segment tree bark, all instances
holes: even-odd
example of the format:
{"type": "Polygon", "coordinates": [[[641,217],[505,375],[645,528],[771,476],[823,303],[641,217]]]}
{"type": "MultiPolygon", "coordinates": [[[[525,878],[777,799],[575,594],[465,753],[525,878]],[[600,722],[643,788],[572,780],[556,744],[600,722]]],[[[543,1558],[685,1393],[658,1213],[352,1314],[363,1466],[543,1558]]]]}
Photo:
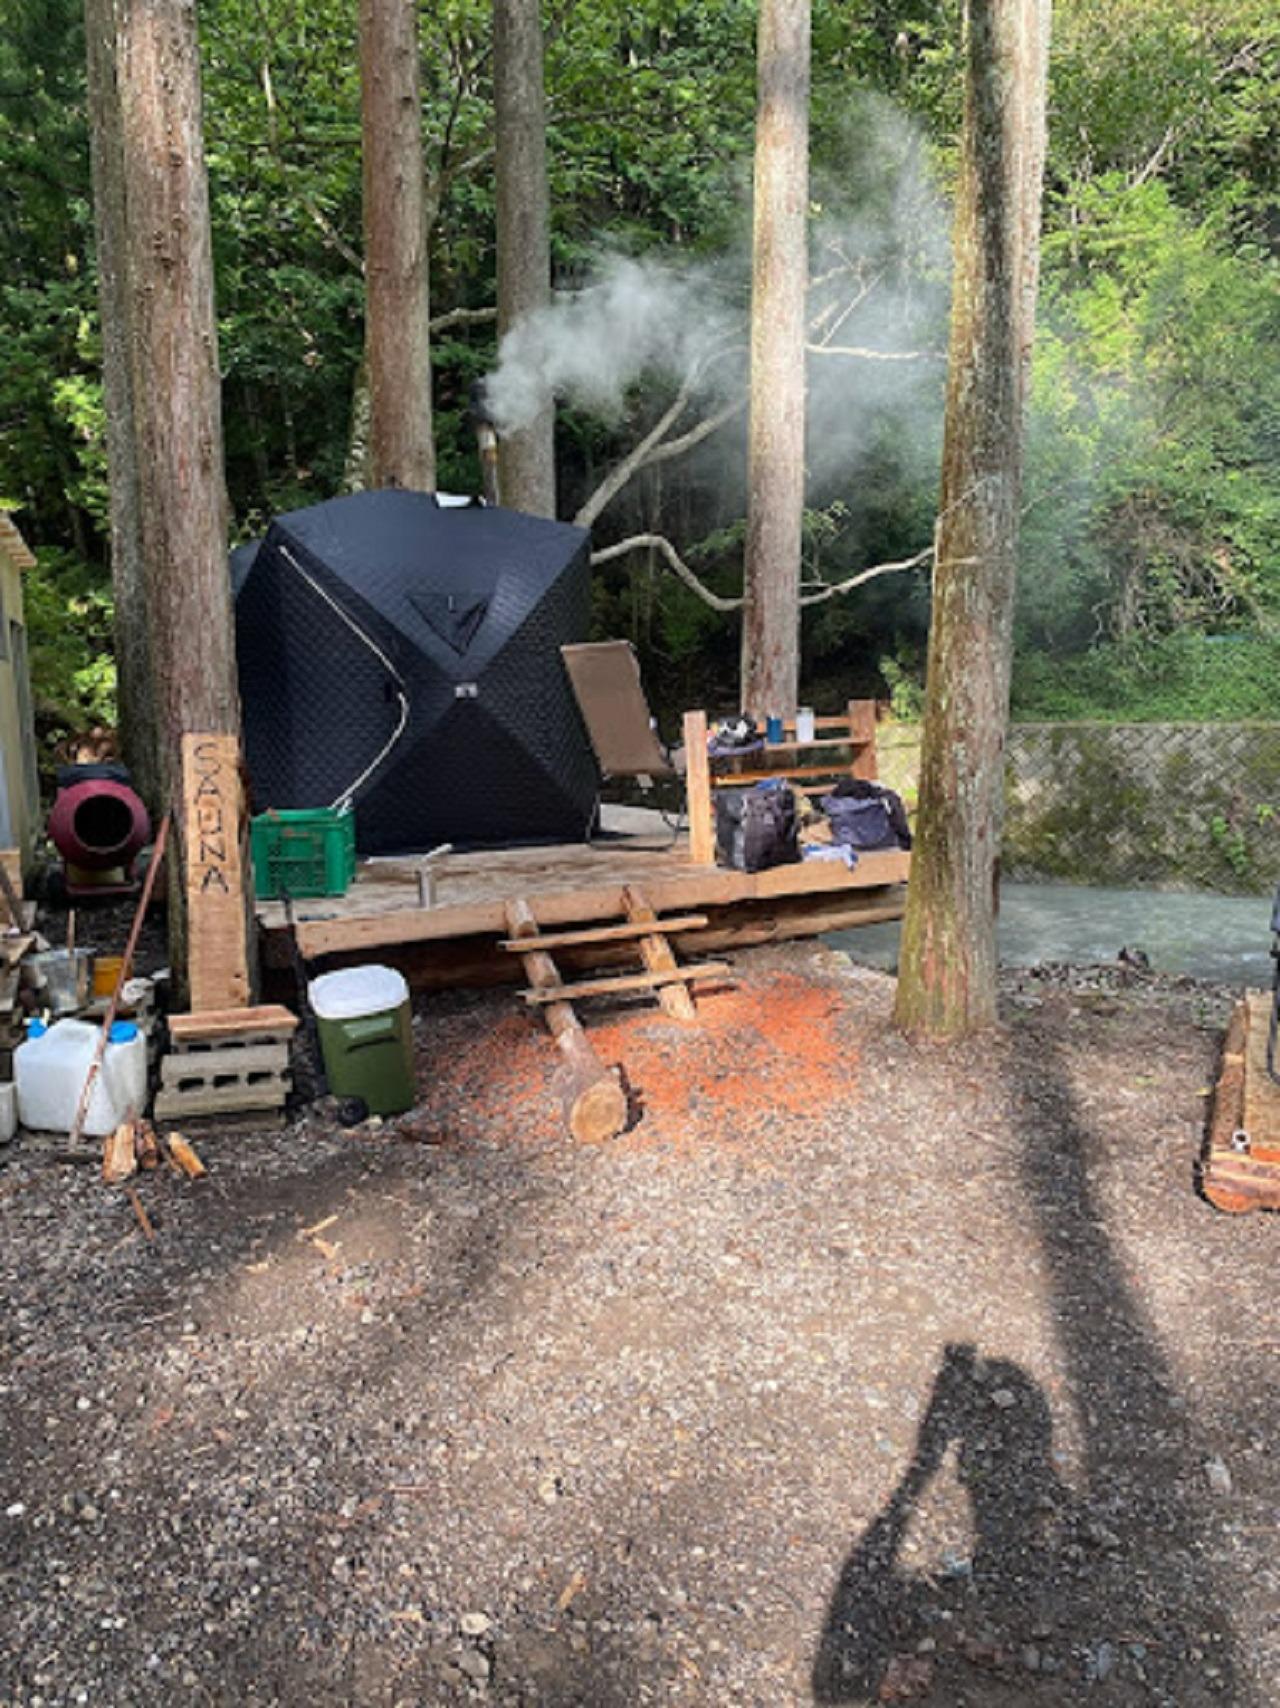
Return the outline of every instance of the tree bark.
{"type": "MultiPolygon", "coordinates": [[[[493,0],[493,22],[498,328],[499,340],[524,317],[550,305],[550,246],[542,30],[538,0],[493,0]]],[[[555,518],[554,404],[550,397],[529,427],[504,437],[499,446],[500,490],[503,504],[528,513],[555,518]]]]}
{"type": "Polygon", "coordinates": [[[936,1037],[962,1036],[995,1023],[997,991],[996,897],[1011,654],[1025,399],[1037,290],[1050,0],[968,0],[965,22],[966,95],[955,225],[953,299],[940,512],[936,540],[917,836],[901,952],[895,1017],[904,1028],[936,1037]]]}
{"type": "Polygon", "coordinates": [[[759,16],[755,160],[747,535],[745,543],[741,686],[742,708],[761,718],[793,709],[798,699],[801,544],[804,496],[805,389],[810,23],[810,0],[762,0],[759,16]]]}
{"type": "Polygon", "coordinates": [[[369,451],[373,486],[433,490],[436,476],[432,422],[426,206],[417,28],[414,0],[359,0],[363,159],[363,208],[366,296],[366,349],[370,389],[369,451]]]}
{"type": "MultiPolygon", "coordinates": [[[[118,136],[104,138],[103,162],[118,158],[122,179],[113,216],[121,219],[121,240],[111,255],[115,283],[103,303],[113,322],[106,341],[122,340],[127,351],[128,402],[156,732],[155,761],[160,802],[174,805],[184,852],[180,789],[182,735],[189,730],[239,734],[239,707],[229,582],[219,374],[196,18],[193,0],[114,0],[112,42],[99,37],[90,54],[114,61],[118,136]]],[[[184,966],[182,883],[169,884],[170,950],[177,968],[184,966]]]]}
{"type": "Polygon", "coordinates": [[[88,100],[102,348],[105,430],[109,478],[111,561],[115,610],[114,627],[119,738],[135,784],[154,812],[161,809],[151,663],[143,568],[142,519],[130,359],[128,248],[126,181],[116,51],[121,9],[116,0],[86,0],[88,100]]]}

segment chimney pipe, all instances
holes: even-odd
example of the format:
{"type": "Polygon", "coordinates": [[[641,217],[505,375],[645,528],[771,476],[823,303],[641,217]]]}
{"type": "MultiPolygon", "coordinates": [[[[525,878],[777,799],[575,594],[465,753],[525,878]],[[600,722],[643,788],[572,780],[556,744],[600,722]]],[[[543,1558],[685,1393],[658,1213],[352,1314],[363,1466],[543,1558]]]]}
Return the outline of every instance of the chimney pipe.
{"type": "Polygon", "coordinates": [[[486,505],[497,506],[501,503],[498,460],[498,436],[496,424],[487,404],[483,379],[477,379],[472,386],[469,412],[476,437],[481,467],[483,495],[486,505]]]}

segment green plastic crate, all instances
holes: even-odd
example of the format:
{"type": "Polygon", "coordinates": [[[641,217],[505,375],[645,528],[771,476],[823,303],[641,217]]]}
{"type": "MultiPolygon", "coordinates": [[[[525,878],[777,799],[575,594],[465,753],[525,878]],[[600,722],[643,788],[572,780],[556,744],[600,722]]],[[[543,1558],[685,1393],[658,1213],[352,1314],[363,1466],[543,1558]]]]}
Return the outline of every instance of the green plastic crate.
{"type": "Polygon", "coordinates": [[[343,895],[354,878],[356,867],[354,811],[347,809],[272,809],[251,819],[251,847],[256,895],[261,899],[276,899],[286,887],[292,898],[343,895]]]}

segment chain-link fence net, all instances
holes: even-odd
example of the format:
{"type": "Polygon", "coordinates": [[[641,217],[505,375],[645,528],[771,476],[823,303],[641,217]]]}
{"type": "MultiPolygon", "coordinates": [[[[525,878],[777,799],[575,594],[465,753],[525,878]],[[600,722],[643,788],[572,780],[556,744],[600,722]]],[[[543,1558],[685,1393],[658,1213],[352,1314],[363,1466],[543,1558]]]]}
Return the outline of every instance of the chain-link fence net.
{"type": "MultiPolygon", "coordinates": [[[[1159,886],[1236,893],[1269,893],[1280,880],[1280,724],[1141,724],[1057,723],[1013,725],[1008,736],[1003,867],[1006,876],[1125,886],[1159,886]]],[[[914,805],[919,756],[919,728],[889,724],[878,735],[881,777],[914,805]]]]}

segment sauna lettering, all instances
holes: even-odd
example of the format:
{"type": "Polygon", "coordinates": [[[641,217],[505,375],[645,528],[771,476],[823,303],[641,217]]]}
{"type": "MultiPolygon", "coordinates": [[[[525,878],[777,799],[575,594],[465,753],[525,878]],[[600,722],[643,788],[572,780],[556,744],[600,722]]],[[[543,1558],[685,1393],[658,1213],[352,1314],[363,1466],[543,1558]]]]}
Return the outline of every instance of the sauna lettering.
{"type": "Polygon", "coordinates": [[[194,799],[194,866],[199,867],[198,888],[201,894],[217,891],[229,896],[232,892],[227,876],[228,854],[227,826],[235,823],[235,813],[229,811],[226,796],[226,769],[216,748],[210,744],[198,744],[193,751],[193,765],[198,781],[194,799]]]}

